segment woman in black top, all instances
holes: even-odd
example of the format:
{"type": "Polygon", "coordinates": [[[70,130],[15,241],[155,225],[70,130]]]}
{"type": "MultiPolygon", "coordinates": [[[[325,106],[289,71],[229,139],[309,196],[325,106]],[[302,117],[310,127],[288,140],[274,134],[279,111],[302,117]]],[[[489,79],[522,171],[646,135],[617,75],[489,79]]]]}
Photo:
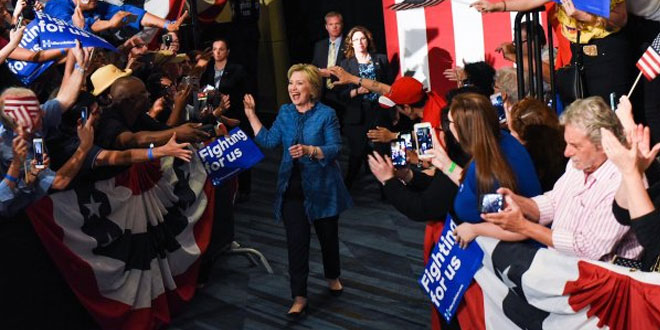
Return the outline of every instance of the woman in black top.
{"type": "MultiPolygon", "coordinates": [[[[348,169],[345,181],[346,185],[349,189],[358,177],[358,173],[370,150],[375,147],[382,153],[389,150],[389,145],[378,143],[374,147],[370,147],[367,135],[368,130],[377,126],[392,128],[393,114],[390,110],[381,109],[378,104],[378,94],[374,93],[359,85],[350,84],[343,87],[339,97],[347,104],[344,119],[344,132],[349,140],[350,152],[348,169]]],[[[392,74],[386,55],[375,53],[375,47],[371,32],[362,26],[357,26],[350,30],[344,43],[346,48],[344,52],[345,58],[341,63],[341,67],[348,72],[356,76],[389,84],[392,84],[392,74]]]]}

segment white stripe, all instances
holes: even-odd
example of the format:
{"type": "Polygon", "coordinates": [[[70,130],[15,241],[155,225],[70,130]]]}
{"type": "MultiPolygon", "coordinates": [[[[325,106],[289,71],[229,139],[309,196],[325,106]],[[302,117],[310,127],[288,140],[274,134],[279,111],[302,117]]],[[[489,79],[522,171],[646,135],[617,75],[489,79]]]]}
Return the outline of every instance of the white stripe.
{"type": "Polygon", "coordinates": [[[651,52],[646,51],[642,57],[643,61],[644,62],[652,68],[655,73],[659,73],[660,71],[660,67],[653,59],[649,53],[651,52]]]}
{"type": "Polygon", "coordinates": [[[424,8],[417,8],[404,11],[397,11],[397,28],[399,43],[400,65],[402,75],[408,72],[414,72],[413,77],[420,81],[426,88],[430,88],[430,79],[428,57],[428,50],[426,30],[427,30],[424,8]]]}
{"type": "Polygon", "coordinates": [[[39,105],[39,104],[38,100],[21,100],[5,99],[4,102],[5,104],[12,105],[39,105]]]}
{"type": "Polygon", "coordinates": [[[660,56],[656,51],[652,49],[648,49],[645,53],[646,54],[651,58],[653,59],[655,63],[660,63],[660,56]]]}
{"type": "Polygon", "coordinates": [[[455,66],[463,66],[464,61],[468,63],[473,62],[483,61],[485,56],[482,14],[466,5],[459,2],[451,2],[453,20],[455,48],[455,66]]]}
{"type": "Polygon", "coordinates": [[[639,64],[642,68],[642,72],[643,70],[647,75],[653,79],[656,77],[656,72],[651,69],[646,63],[646,62],[643,57],[638,62],[638,66],[639,64]]]}

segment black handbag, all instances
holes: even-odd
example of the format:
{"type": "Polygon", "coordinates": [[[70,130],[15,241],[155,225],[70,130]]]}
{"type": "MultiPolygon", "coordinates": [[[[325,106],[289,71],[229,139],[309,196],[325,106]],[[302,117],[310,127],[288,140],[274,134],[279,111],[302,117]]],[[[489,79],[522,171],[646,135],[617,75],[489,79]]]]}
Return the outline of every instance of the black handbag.
{"type": "Polygon", "coordinates": [[[584,98],[584,91],[583,72],[584,68],[582,58],[583,54],[582,53],[581,46],[579,42],[580,38],[580,32],[578,29],[577,36],[577,44],[572,44],[572,52],[573,62],[571,65],[558,69],[555,74],[556,89],[565,107],[577,99],[581,99],[584,98]]]}

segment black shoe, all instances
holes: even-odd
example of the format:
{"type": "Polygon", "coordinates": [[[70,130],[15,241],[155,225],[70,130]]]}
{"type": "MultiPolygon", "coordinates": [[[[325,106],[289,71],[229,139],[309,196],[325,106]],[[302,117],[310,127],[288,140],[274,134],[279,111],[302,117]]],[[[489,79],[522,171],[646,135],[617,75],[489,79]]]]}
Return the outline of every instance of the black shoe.
{"type": "Polygon", "coordinates": [[[335,297],[337,297],[341,296],[341,293],[342,295],[344,289],[343,288],[341,289],[336,290],[330,289],[329,290],[331,295],[335,297]]]}
{"type": "Polygon", "coordinates": [[[287,318],[291,319],[292,320],[298,320],[302,318],[307,312],[308,304],[307,304],[298,312],[291,312],[286,314],[287,318]]]}

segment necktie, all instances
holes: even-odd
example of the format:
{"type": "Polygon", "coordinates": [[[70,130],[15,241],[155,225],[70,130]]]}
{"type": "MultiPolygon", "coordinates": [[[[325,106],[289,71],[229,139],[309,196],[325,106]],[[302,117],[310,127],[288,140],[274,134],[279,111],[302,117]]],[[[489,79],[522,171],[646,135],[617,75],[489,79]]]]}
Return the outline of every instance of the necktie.
{"type": "MultiPolygon", "coordinates": [[[[332,67],[336,65],[336,56],[335,43],[331,41],[329,48],[327,63],[328,68],[332,67]]],[[[326,79],[326,85],[328,89],[332,89],[333,87],[332,83],[330,79],[326,79]]]]}

